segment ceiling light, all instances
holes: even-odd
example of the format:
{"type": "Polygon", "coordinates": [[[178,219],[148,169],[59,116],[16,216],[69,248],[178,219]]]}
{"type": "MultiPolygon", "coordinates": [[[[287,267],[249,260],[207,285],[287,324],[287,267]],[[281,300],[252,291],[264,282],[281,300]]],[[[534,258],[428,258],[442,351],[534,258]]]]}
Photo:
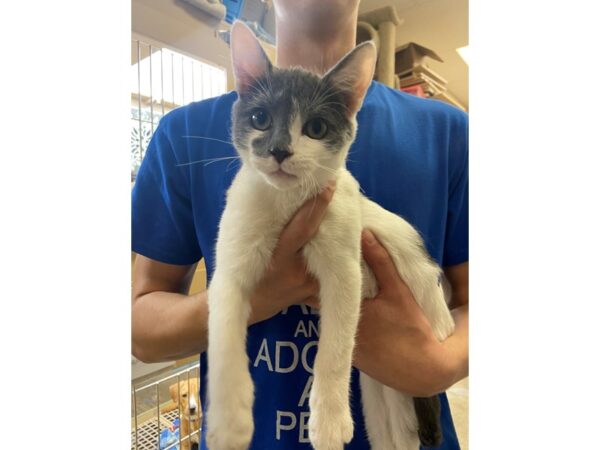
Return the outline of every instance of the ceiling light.
{"type": "Polygon", "coordinates": [[[468,62],[469,56],[469,51],[468,46],[463,46],[465,47],[458,48],[457,51],[467,65],[469,64],[469,60],[468,62]]]}

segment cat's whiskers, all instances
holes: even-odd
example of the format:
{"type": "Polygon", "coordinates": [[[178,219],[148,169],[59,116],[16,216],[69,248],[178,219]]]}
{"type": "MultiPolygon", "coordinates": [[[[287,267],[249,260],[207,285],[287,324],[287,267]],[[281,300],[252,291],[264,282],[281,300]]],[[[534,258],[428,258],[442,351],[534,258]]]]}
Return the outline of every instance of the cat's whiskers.
{"type": "Polygon", "coordinates": [[[306,191],[302,193],[302,197],[305,198],[311,196],[313,197],[311,208],[309,213],[309,217],[311,217],[315,207],[316,203],[316,195],[315,195],[318,191],[319,186],[315,177],[311,173],[307,173],[307,177],[303,177],[303,182],[306,181],[306,191]]]}
{"type": "Polygon", "coordinates": [[[269,91],[269,92],[273,92],[273,88],[272,86],[270,73],[271,72],[267,73],[266,78],[265,76],[268,85],[269,91]]]}
{"type": "Polygon", "coordinates": [[[228,166],[227,166],[225,171],[228,172],[230,169],[232,164],[237,161],[241,161],[241,159],[239,158],[237,159],[231,159],[233,160],[229,162],[228,166]]]}
{"type": "Polygon", "coordinates": [[[300,178],[300,194],[301,198],[306,199],[311,198],[309,197],[314,197],[318,189],[318,185],[317,185],[316,181],[310,172],[305,172],[300,178]]]}
{"type": "Polygon", "coordinates": [[[313,93],[315,92],[319,93],[317,98],[311,97],[310,105],[312,106],[313,103],[320,101],[325,98],[328,98],[332,93],[334,94],[341,88],[352,91],[353,87],[352,78],[349,77],[345,78],[338,77],[335,84],[329,83],[324,91],[321,91],[323,87],[323,83],[319,83],[317,87],[313,93]]]}
{"type": "Polygon", "coordinates": [[[313,91],[313,92],[309,101],[309,108],[313,108],[314,104],[320,102],[324,98],[329,98],[325,96],[330,96],[332,92],[335,94],[336,88],[333,84],[329,84],[325,85],[323,83],[319,82],[313,91]],[[323,87],[327,88],[323,90],[323,87]]]}
{"type": "Polygon", "coordinates": [[[312,103],[318,103],[318,107],[311,106],[311,108],[325,115],[331,114],[342,115],[340,111],[341,110],[345,111],[346,115],[350,117],[351,112],[345,103],[339,101],[327,100],[337,94],[336,92],[332,92],[328,94],[320,97],[312,103]]]}
{"type": "Polygon", "coordinates": [[[308,102],[309,107],[311,109],[315,102],[315,98],[319,90],[321,89],[322,85],[321,83],[318,83],[313,90],[311,94],[311,96],[308,102]]]}
{"type": "Polygon", "coordinates": [[[224,157],[207,159],[201,160],[193,161],[186,163],[177,164],[176,167],[186,166],[206,162],[205,166],[206,166],[215,162],[226,160],[238,160],[241,158],[238,156],[232,156],[230,157],[224,157]]]}
{"type": "Polygon", "coordinates": [[[314,103],[319,103],[326,99],[330,98],[330,97],[335,95],[339,92],[332,86],[328,86],[324,91],[320,91],[319,90],[318,95],[319,96],[314,99],[314,103]]]}
{"type": "Polygon", "coordinates": [[[264,77],[260,77],[260,78],[252,76],[251,76],[253,80],[257,83],[262,91],[266,96],[271,96],[269,95],[273,92],[270,79],[269,72],[267,72],[264,77]],[[264,85],[262,80],[265,80],[268,87],[264,85]]]}
{"type": "Polygon", "coordinates": [[[337,174],[337,170],[322,165],[313,160],[307,159],[306,161],[310,163],[312,165],[326,171],[327,172],[333,174],[337,174]]]}
{"type": "Polygon", "coordinates": [[[257,84],[252,84],[250,87],[252,91],[256,94],[257,98],[263,95],[269,97],[269,93],[268,89],[266,89],[258,79],[254,82],[257,84]]]}
{"type": "MultiPolygon", "coordinates": [[[[351,112],[347,105],[342,102],[336,101],[322,101],[324,102],[320,105],[320,109],[328,110],[339,114],[339,108],[343,109],[349,115],[351,112]]],[[[336,93],[333,93],[329,95],[325,98],[329,98],[335,94],[336,93]]]]}
{"type": "Polygon", "coordinates": [[[309,102],[309,109],[313,108],[314,104],[320,102],[320,100],[331,93],[335,93],[334,89],[336,88],[332,85],[328,85],[324,92],[321,92],[323,87],[323,84],[319,83],[315,89],[314,88],[313,94],[309,102]]]}
{"type": "Polygon", "coordinates": [[[350,154],[354,154],[357,152],[355,151],[349,151],[346,157],[346,162],[350,162],[357,163],[359,162],[356,160],[349,159],[348,156],[352,155],[350,154]]]}
{"type": "Polygon", "coordinates": [[[261,78],[255,77],[249,74],[253,81],[253,82],[250,86],[251,89],[255,91],[259,96],[263,93],[266,97],[271,98],[271,94],[273,91],[270,78],[268,74],[264,77],[262,77],[268,85],[268,89],[262,82],[261,78]]]}
{"type": "Polygon", "coordinates": [[[204,136],[186,135],[183,135],[182,138],[201,139],[209,140],[214,141],[220,142],[232,145],[234,144],[230,141],[227,141],[215,138],[208,137],[204,136]]]}
{"type": "Polygon", "coordinates": [[[301,183],[302,191],[302,198],[308,198],[310,192],[309,177],[305,176],[303,177],[302,178],[302,185],[301,183]]]}
{"type": "Polygon", "coordinates": [[[316,205],[316,199],[317,199],[316,195],[314,196],[313,197],[313,201],[311,207],[311,209],[309,213],[309,217],[311,217],[313,212],[316,205]]]}
{"type": "MultiPolygon", "coordinates": [[[[337,94],[340,87],[344,90],[352,91],[353,87],[353,79],[349,77],[347,78],[338,78],[336,81],[336,85],[329,84],[326,89],[322,91],[323,84],[319,83],[317,87],[314,91],[309,102],[311,109],[315,103],[319,103],[321,107],[329,105],[325,100],[337,94]]],[[[334,104],[341,107],[346,111],[349,116],[352,113],[344,103],[338,102],[330,102],[330,104],[334,104]]]]}
{"type": "MultiPolygon", "coordinates": [[[[228,156],[226,157],[220,157],[200,160],[183,163],[175,165],[178,167],[192,165],[205,162],[205,167],[206,166],[215,162],[226,160],[232,160],[230,164],[236,160],[240,160],[240,156],[228,156]]],[[[221,139],[204,136],[192,135],[183,135],[182,138],[193,139],[201,139],[219,142],[230,145],[234,145],[232,141],[221,140],[221,139]]]]}

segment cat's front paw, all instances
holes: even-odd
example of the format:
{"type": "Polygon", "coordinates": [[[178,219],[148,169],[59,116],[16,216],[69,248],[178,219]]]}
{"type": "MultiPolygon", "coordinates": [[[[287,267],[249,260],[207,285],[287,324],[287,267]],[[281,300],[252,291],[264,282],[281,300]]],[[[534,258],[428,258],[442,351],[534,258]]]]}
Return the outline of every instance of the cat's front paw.
{"type": "Polygon", "coordinates": [[[248,372],[239,371],[235,380],[230,380],[225,377],[218,378],[213,376],[215,381],[210,392],[210,377],[209,381],[209,399],[206,419],[207,427],[207,442],[209,450],[247,450],[253,435],[254,427],[252,412],[253,400],[254,395],[252,382],[248,372]]]}
{"type": "Polygon", "coordinates": [[[254,429],[252,410],[245,408],[235,408],[235,405],[229,405],[216,413],[208,409],[207,416],[208,431],[206,440],[209,450],[247,450],[250,444],[254,429]]]}
{"type": "Polygon", "coordinates": [[[349,408],[345,408],[339,412],[327,411],[327,408],[321,407],[312,408],[308,424],[309,428],[309,438],[315,450],[343,450],[344,444],[349,443],[352,438],[354,430],[353,423],[349,408]]]}

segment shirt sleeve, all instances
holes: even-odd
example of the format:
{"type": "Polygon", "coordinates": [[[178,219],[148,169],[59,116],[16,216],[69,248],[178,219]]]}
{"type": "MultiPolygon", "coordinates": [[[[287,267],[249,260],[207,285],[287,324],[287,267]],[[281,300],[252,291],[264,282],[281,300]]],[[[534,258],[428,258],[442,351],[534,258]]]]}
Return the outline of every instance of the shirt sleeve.
{"type": "Polygon", "coordinates": [[[151,140],[138,173],[132,193],[132,251],[158,261],[170,264],[186,265],[196,263],[202,256],[195,229],[189,179],[185,171],[180,168],[164,122],[169,121],[167,115],[161,121],[151,140]]]}
{"type": "Polygon", "coordinates": [[[449,156],[451,169],[450,178],[448,205],[448,213],[446,227],[443,261],[443,266],[455,265],[468,261],[468,213],[468,126],[468,119],[466,114],[461,115],[452,137],[453,145],[449,156]]]}

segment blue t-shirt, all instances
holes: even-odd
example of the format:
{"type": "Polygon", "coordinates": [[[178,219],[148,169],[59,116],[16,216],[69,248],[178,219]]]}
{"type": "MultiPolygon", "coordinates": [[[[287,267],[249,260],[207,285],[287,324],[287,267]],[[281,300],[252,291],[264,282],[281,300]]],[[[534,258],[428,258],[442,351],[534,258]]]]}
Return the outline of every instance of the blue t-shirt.
{"type": "MultiPolygon", "coordinates": [[[[347,167],[359,182],[366,196],[387,209],[402,216],[419,230],[432,257],[443,267],[468,261],[468,196],[467,114],[439,101],[416,98],[373,81],[358,116],[358,131],[356,140],[349,152],[347,167]]],[[[165,263],[187,265],[205,258],[208,279],[213,275],[215,246],[219,221],[225,205],[225,194],[241,163],[235,159],[214,159],[238,155],[230,143],[231,108],[238,95],[233,92],[183,107],[171,112],[162,119],[152,139],[137,177],[132,198],[132,251],[165,263]]],[[[269,319],[248,328],[247,348],[256,395],[254,410],[255,428],[251,450],[287,450],[311,448],[308,438],[308,393],[312,379],[312,366],[316,352],[318,316],[306,307],[294,306],[269,319]]],[[[354,438],[346,449],[368,450],[357,372],[354,368],[352,379],[352,408],[355,424],[354,438]]],[[[447,450],[459,449],[446,396],[441,394],[444,442],[441,448],[447,450]]],[[[206,354],[201,354],[201,394],[203,399],[207,369],[206,354]]],[[[201,449],[207,448],[203,437],[201,449]]]]}

